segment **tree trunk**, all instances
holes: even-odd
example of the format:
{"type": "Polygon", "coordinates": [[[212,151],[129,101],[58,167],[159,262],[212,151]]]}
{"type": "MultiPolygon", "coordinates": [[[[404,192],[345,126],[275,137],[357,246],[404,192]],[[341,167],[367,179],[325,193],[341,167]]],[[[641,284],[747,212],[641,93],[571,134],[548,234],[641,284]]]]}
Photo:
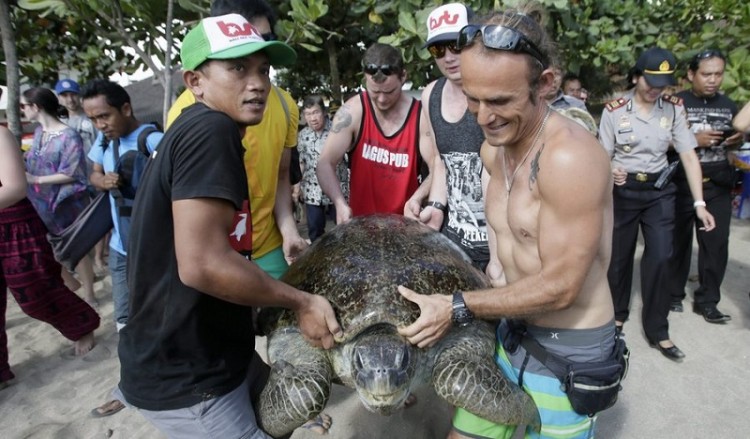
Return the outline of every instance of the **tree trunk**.
{"type": "Polygon", "coordinates": [[[331,85],[332,98],[341,105],[344,103],[342,94],[340,74],[337,61],[337,49],[332,37],[328,37],[325,42],[324,45],[328,55],[330,69],[331,85]]]}
{"type": "Polygon", "coordinates": [[[164,96],[163,115],[162,126],[166,126],[168,112],[172,104],[172,84],[173,80],[172,69],[172,62],[171,58],[172,54],[172,23],[174,12],[174,0],[169,0],[167,13],[165,30],[166,38],[166,45],[164,65],[163,76],[164,74],[164,96]]]}
{"type": "Polygon", "coordinates": [[[7,104],[6,112],[8,124],[8,127],[20,142],[22,131],[20,120],[19,97],[20,86],[19,75],[18,60],[16,50],[15,35],[10,18],[10,7],[8,1],[4,0],[0,0],[0,32],[2,35],[2,41],[6,64],[7,104]]]}

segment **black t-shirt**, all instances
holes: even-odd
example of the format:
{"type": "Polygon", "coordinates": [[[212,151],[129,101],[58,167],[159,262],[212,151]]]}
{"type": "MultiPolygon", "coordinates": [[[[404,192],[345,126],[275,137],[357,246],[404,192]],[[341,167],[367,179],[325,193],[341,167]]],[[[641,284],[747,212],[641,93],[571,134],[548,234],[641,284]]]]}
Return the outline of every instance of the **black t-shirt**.
{"type": "MultiPolygon", "coordinates": [[[[689,90],[684,90],[675,95],[683,99],[691,131],[695,133],[709,129],[726,132],[726,138],[733,133],[732,121],[738,110],[737,105],[725,95],[718,93],[709,98],[697,97],[689,90]]],[[[727,160],[725,147],[721,144],[715,147],[707,148],[696,148],[696,152],[701,162],[719,162],[727,160]]]]}
{"type": "Polygon", "coordinates": [[[254,348],[254,336],[251,320],[251,308],[226,302],[184,285],[179,278],[175,251],[172,201],[197,198],[220,198],[232,203],[238,211],[247,206],[248,193],[240,133],[237,124],[226,115],[198,103],[184,110],[165,135],[153,161],[146,170],[135,200],[128,253],[128,284],[130,292],[130,309],[128,325],[120,332],[119,353],[121,365],[120,388],[129,403],[146,410],[168,410],[192,406],[203,400],[223,395],[234,389],[244,380],[254,348]]]}

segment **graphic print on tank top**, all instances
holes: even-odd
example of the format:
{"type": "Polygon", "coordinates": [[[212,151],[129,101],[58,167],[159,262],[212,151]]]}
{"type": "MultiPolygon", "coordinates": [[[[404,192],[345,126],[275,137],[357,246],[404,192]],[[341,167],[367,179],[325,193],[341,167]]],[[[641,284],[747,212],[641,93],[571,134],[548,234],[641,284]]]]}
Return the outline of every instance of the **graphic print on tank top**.
{"type": "Polygon", "coordinates": [[[448,197],[451,208],[448,213],[448,223],[444,232],[450,239],[467,249],[473,249],[479,247],[486,247],[487,237],[481,182],[482,161],[479,155],[475,153],[453,152],[441,155],[446,165],[448,197]]]}

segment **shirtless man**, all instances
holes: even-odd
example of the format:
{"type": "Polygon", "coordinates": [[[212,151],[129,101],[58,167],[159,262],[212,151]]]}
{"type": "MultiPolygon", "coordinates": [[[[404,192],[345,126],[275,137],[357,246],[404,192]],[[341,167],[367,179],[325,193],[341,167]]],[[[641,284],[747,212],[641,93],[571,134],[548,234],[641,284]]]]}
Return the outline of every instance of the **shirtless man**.
{"type": "MultiPolygon", "coordinates": [[[[437,174],[437,168],[443,166],[439,156],[434,149],[423,148],[419,141],[419,120],[421,112],[421,102],[401,92],[407,77],[400,51],[390,45],[375,43],[366,50],[363,59],[366,91],[351,98],[336,112],[331,129],[318,162],[317,173],[319,183],[325,194],[334,202],[337,223],[345,222],[353,217],[375,213],[391,213],[402,214],[409,199],[419,187],[418,178],[420,155],[430,169],[430,175],[437,174]],[[341,190],[340,182],[335,169],[348,151],[351,158],[350,199],[348,204],[341,190]]],[[[421,216],[425,223],[438,230],[442,223],[445,195],[440,199],[431,198],[421,216]]],[[[422,183],[423,188],[431,188],[431,177],[427,177],[422,183]]],[[[444,169],[438,174],[444,177],[444,169]]]]}
{"type": "MultiPolygon", "coordinates": [[[[453,295],[422,295],[403,287],[398,288],[403,296],[419,305],[422,315],[411,325],[400,329],[401,334],[420,347],[431,346],[449,331],[452,325],[467,323],[474,317],[489,320],[503,319],[498,327],[497,362],[504,373],[517,382],[520,368],[526,356],[525,348],[518,346],[505,348],[514,328],[525,328],[527,334],[549,352],[581,362],[603,362],[613,356],[615,337],[613,307],[607,280],[612,228],[612,182],[609,161],[596,139],[578,124],[549,109],[544,98],[553,85],[554,74],[550,68],[551,42],[538,23],[525,13],[499,11],[492,15],[483,26],[468,25],[460,31],[458,42],[461,52],[461,73],[470,111],[475,114],[486,138],[481,150],[482,161],[490,176],[485,198],[492,259],[497,258],[502,269],[494,275],[490,290],[457,292],[453,295]]],[[[534,357],[530,357],[524,369],[523,386],[540,409],[542,437],[588,437],[593,433],[594,419],[574,412],[556,377],[534,357]],[[545,393],[541,395],[540,388],[546,385],[545,393]]],[[[512,436],[515,426],[497,425],[457,408],[450,437],[492,438],[512,436]]]]}

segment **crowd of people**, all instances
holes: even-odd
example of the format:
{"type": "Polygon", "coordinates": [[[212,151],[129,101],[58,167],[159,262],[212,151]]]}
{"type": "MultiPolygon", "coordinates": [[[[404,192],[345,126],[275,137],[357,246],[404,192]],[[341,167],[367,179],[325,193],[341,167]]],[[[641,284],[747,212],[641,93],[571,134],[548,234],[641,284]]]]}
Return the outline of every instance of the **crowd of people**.
{"type": "MultiPolygon", "coordinates": [[[[399,287],[399,294],[420,307],[420,318],[398,332],[417,347],[432,346],[452,328],[479,319],[498,321],[496,366],[532,396],[541,415],[540,437],[592,437],[598,408],[582,405],[561,382],[560,365],[594,371],[627,361],[624,325],[629,320],[634,263],[639,230],[644,242],[641,270],[642,322],[647,342],[672,361],[686,357],[669,332],[669,312],[683,312],[695,235],[698,245],[697,287],[691,309],[709,323],[724,324],[732,318],[718,309],[727,266],[733,190],[739,177],[728,159],[750,128],[750,103],[742,109],[720,91],[727,60],[719,50],[706,49],[687,62],[688,90],[666,94],[676,83],[677,59],[672,52],[655,46],[642,52],[628,74],[626,92],[606,104],[597,127],[587,105],[586,79],[564,71],[552,38],[537,21],[536,4],[492,12],[481,18],[460,2],[435,7],[427,17],[425,46],[441,74],[415,99],[402,91],[408,75],[399,48],[375,42],[362,55],[363,90],[350,98],[330,118],[324,95],[306,95],[299,106],[289,92],[270,83],[270,67],[293,66],[297,53],[273,33],[277,16],[265,0],[214,0],[210,16],[201,20],[183,39],[180,55],[186,89],[170,109],[165,128],[138,121],[125,88],[105,79],[80,85],[72,79],[61,79],[52,90],[37,86],[23,92],[20,105],[26,119],[38,123],[31,148],[22,156],[10,131],[0,128],[0,389],[13,378],[8,361],[4,319],[8,289],[28,315],[51,324],[74,343],[74,354],[85,355],[94,347],[98,302],[94,292],[95,266],[111,274],[115,326],[119,334],[120,381],[111,398],[91,412],[99,418],[132,406],[169,437],[270,437],[259,428],[254,407],[270,370],[255,351],[254,311],[263,306],[293,309],[307,342],[324,349],[333,348],[342,331],[330,302],[277,280],[309,245],[326,232],[326,223],[377,213],[400,214],[426,224],[455,242],[490,280],[490,289],[441,295],[399,287]],[[70,273],[55,260],[46,234],[57,235],[76,220],[97,192],[108,192],[114,228],[105,246],[99,245],[70,273]],[[134,200],[123,197],[118,158],[143,147],[151,157],[134,200]],[[292,150],[299,152],[299,201],[304,204],[308,240],[301,235],[293,211],[292,150]]],[[[518,426],[498,425],[457,407],[449,438],[508,438],[518,426]]],[[[322,415],[304,425],[323,433],[330,427],[330,418],[322,415]]]]}

